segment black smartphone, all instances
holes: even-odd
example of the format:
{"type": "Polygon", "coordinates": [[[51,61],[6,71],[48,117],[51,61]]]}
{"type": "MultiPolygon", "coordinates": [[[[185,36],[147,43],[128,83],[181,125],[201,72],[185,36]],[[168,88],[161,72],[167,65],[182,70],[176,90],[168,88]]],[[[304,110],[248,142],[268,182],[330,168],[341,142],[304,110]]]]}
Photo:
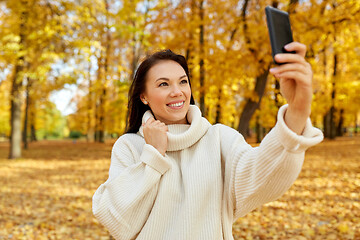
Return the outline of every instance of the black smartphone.
{"type": "MultiPolygon", "coordinates": [[[[267,23],[270,40],[271,44],[272,52],[272,56],[276,64],[280,64],[275,61],[274,56],[279,53],[289,53],[284,47],[287,43],[293,42],[293,38],[291,28],[289,17],[288,13],[275,8],[268,5],[265,9],[267,23]]],[[[294,54],[296,52],[289,52],[294,54]]]]}

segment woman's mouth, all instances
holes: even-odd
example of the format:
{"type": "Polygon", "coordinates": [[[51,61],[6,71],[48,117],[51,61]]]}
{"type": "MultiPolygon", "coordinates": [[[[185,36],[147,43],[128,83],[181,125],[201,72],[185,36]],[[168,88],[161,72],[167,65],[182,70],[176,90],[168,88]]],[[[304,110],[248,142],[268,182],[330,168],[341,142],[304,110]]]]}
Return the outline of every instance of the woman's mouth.
{"type": "Polygon", "coordinates": [[[181,102],[180,102],[168,104],[166,105],[172,109],[179,109],[183,107],[185,102],[183,101],[181,102]]]}

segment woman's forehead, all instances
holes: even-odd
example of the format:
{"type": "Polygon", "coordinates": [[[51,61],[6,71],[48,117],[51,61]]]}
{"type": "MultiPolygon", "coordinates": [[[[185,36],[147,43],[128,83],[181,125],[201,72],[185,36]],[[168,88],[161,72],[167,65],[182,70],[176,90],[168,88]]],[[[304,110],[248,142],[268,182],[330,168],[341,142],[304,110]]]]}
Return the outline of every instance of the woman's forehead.
{"type": "Polygon", "coordinates": [[[157,63],[153,66],[151,67],[148,73],[148,79],[151,80],[156,80],[159,78],[177,79],[182,76],[187,74],[185,72],[181,65],[174,61],[170,60],[162,60],[157,63]]]}

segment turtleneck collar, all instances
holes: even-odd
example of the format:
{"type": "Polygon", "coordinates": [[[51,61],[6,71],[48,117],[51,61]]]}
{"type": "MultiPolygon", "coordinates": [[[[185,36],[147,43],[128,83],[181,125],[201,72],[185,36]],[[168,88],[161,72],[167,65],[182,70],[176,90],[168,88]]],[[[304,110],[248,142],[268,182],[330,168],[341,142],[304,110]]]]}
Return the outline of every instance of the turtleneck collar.
{"type": "MultiPolygon", "coordinates": [[[[168,140],[168,146],[167,151],[178,151],[190,147],[201,139],[202,136],[206,133],[208,129],[211,125],[205,118],[201,116],[201,112],[199,108],[195,105],[190,105],[187,115],[187,119],[190,124],[176,124],[168,125],[168,134],[167,132],[168,140]]],[[[144,113],[142,120],[142,123],[145,123],[150,117],[154,117],[151,111],[149,110],[144,113]]],[[[144,138],[143,131],[143,127],[141,126],[138,133],[144,138]]]]}

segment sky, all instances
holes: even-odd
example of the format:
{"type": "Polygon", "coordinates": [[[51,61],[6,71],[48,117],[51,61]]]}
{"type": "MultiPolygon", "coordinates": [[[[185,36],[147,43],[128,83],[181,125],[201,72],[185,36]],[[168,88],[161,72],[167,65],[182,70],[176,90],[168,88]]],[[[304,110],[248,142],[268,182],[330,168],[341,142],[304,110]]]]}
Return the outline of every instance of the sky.
{"type": "Polygon", "coordinates": [[[50,101],[51,101],[56,104],[57,107],[60,112],[65,116],[76,112],[76,105],[73,101],[72,103],[71,100],[75,94],[77,87],[78,86],[66,84],[64,88],[58,91],[55,91],[51,93],[50,97],[50,101]]]}

